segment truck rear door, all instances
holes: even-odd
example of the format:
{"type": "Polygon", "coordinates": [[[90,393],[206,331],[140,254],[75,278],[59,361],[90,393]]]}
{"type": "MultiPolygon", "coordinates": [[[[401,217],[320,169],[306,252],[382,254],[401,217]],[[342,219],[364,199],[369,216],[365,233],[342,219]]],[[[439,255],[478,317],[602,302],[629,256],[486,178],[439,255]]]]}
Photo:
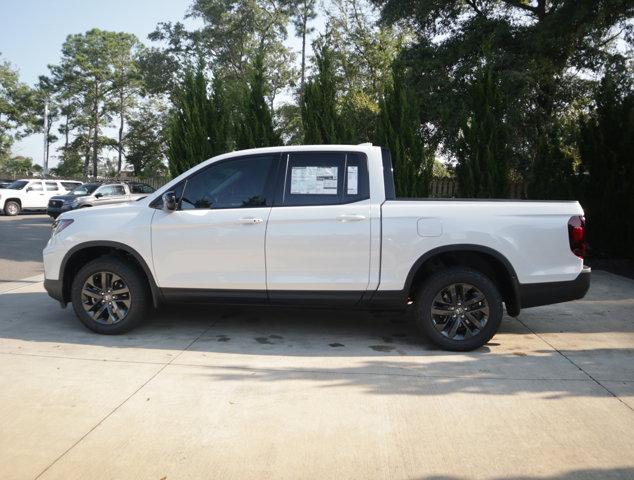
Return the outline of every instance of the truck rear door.
{"type": "Polygon", "coordinates": [[[333,301],[342,304],[353,304],[359,301],[369,283],[371,227],[368,168],[366,155],[358,152],[329,151],[325,152],[299,152],[285,155],[275,202],[269,217],[266,236],[266,274],[268,295],[271,303],[291,303],[295,300],[333,301]]]}

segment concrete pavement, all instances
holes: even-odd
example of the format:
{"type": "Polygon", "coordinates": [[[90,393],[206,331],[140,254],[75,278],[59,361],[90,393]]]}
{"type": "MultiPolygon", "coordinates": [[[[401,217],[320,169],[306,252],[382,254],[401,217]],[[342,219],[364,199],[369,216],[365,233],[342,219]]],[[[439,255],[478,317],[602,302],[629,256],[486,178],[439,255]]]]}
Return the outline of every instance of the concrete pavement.
{"type": "Polygon", "coordinates": [[[523,311],[519,319],[505,318],[501,331],[487,347],[464,355],[440,351],[421,338],[408,318],[359,312],[170,307],[129,334],[115,337],[98,336],[84,329],[70,309],[62,310],[43,291],[40,282],[18,286],[0,295],[0,478],[93,479],[267,478],[522,479],[634,479],[634,281],[596,271],[589,296],[581,301],[523,311]]]}

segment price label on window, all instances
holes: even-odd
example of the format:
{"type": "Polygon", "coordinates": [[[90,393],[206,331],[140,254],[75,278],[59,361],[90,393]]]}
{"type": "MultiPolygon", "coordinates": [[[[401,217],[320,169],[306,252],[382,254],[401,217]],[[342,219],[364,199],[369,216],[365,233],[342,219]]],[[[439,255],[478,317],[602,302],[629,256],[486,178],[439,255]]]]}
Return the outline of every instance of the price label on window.
{"type": "Polygon", "coordinates": [[[291,194],[311,194],[315,195],[328,194],[337,195],[338,173],[338,167],[334,166],[330,167],[302,166],[300,167],[292,167],[291,176],[291,194]]]}

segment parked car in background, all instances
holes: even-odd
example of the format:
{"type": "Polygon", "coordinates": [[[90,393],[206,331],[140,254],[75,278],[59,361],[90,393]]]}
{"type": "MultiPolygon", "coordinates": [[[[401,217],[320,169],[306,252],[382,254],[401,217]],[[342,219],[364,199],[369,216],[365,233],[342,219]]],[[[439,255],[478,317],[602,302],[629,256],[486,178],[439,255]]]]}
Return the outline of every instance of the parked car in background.
{"type": "Polygon", "coordinates": [[[504,305],[508,314],[516,317],[521,309],[582,298],[590,286],[590,268],[584,267],[585,241],[584,212],[577,201],[449,200],[396,198],[390,152],[367,144],[275,147],[228,153],[201,163],[141,201],[105,208],[64,213],[55,223],[52,236],[44,250],[45,289],[65,306],[70,301],[78,318],[89,328],[103,334],[123,333],[151,314],[151,308],[163,302],[177,302],[336,306],[402,311],[411,308],[419,328],[436,344],[450,350],[472,350],[489,341],[501,323],[504,305]]]}
{"type": "Polygon", "coordinates": [[[63,212],[80,208],[90,207],[120,203],[138,200],[155,191],[151,186],[137,182],[129,182],[105,183],[98,182],[94,183],[85,183],[78,187],[67,195],[60,195],[52,197],[48,203],[47,211],[48,215],[55,219],[63,212]]]}
{"type": "Polygon", "coordinates": [[[54,196],[60,194],[64,194],[81,185],[80,181],[51,179],[20,179],[13,182],[4,189],[0,190],[0,208],[5,215],[12,216],[17,215],[24,210],[46,210],[49,199],[54,196]]]}
{"type": "Polygon", "coordinates": [[[0,189],[2,189],[7,188],[12,182],[13,184],[13,180],[7,179],[0,179],[0,189]]]}

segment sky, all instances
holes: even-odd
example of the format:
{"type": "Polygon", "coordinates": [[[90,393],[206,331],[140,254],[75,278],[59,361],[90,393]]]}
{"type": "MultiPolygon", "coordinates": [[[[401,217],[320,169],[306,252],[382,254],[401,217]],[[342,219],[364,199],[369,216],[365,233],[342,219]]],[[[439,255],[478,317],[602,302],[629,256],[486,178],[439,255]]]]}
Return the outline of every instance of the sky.
{"type": "MultiPolygon", "coordinates": [[[[47,73],[47,65],[57,63],[60,57],[61,47],[68,34],[81,33],[93,28],[134,33],[143,43],[148,43],[147,35],[153,31],[158,22],[182,20],[191,0],[0,0],[0,60],[9,62],[18,69],[21,81],[33,85],[40,75],[47,73]]],[[[31,156],[37,164],[42,162],[43,135],[34,135],[13,144],[13,154],[31,156]]],[[[57,162],[51,161],[51,167],[57,162]]]]}

